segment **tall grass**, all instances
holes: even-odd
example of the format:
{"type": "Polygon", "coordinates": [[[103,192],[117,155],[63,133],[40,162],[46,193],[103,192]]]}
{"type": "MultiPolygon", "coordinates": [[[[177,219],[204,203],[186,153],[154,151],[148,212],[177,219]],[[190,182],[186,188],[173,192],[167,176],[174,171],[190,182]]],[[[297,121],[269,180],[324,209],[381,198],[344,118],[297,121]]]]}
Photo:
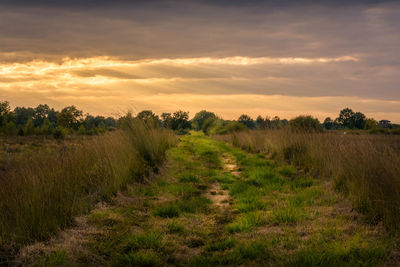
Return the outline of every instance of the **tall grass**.
{"type": "Polygon", "coordinates": [[[283,130],[252,131],[236,133],[217,137],[249,151],[268,153],[274,158],[300,167],[315,176],[331,178],[336,189],[349,197],[357,210],[365,214],[369,222],[374,223],[383,221],[387,228],[396,232],[400,232],[400,179],[400,136],[349,135],[342,132],[310,133],[300,132],[294,132],[288,129],[283,130]]]}
{"type": "Polygon", "coordinates": [[[170,131],[152,128],[145,125],[140,121],[131,119],[124,122],[123,130],[108,133],[102,136],[82,139],[78,142],[65,143],[63,150],[50,152],[46,150],[40,151],[33,156],[23,158],[11,163],[0,175],[0,259],[5,260],[22,246],[29,243],[47,238],[58,230],[71,224],[73,216],[87,212],[96,202],[109,199],[119,190],[125,187],[128,183],[142,179],[152,171],[157,169],[164,159],[166,150],[177,140],[170,131]]]}

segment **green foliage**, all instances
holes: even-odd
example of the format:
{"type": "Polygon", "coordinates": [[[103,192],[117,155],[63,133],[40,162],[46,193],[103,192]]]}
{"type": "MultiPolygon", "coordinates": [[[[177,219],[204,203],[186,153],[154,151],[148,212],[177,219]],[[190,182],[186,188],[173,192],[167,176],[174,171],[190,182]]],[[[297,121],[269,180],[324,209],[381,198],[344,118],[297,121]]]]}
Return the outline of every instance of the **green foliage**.
{"type": "Polygon", "coordinates": [[[159,125],[159,117],[156,115],[150,110],[144,110],[140,112],[139,112],[136,117],[141,120],[145,123],[150,125],[154,127],[158,127],[159,125]]]}
{"type": "Polygon", "coordinates": [[[379,128],[378,122],[374,119],[371,118],[367,119],[366,119],[364,127],[365,130],[374,130],[379,128]]]}
{"type": "Polygon", "coordinates": [[[256,126],[256,124],[253,119],[249,116],[245,114],[243,114],[238,118],[238,122],[241,123],[250,129],[254,129],[256,126]]]}
{"type": "Polygon", "coordinates": [[[299,116],[289,121],[290,126],[293,130],[311,132],[321,132],[322,128],[318,119],[311,116],[299,116]]]}
{"type": "Polygon", "coordinates": [[[178,130],[190,129],[191,125],[189,121],[189,112],[185,112],[180,110],[175,112],[174,112],[171,118],[170,124],[171,122],[171,129],[180,131],[178,130]]]}
{"type": "Polygon", "coordinates": [[[60,126],[56,128],[53,132],[53,137],[58,140],[64,139],[66,134],[66,130],[60,126]]]}
{"type": "Polygon", "coordinates": [[[365,120],[366,120],[365,115],[360,112],[352,112],[354,111],[348,108],[344,108],[346,109],[341,110],[338,118],[337,119],[338,123],[340,123],[343,127],[351,129],[355,128],[359,129],[363,129],[364,128],[365,120]]]}
{"type": "Polygon", "coordinates": [[[63,108],[59,114],[57,114],[57,118],[59,126],[67,128],[76,129],[78,128],[83,115],[83,111],[79,110],[74,106],[69,106],[64,108],[63,108]]]}
{"type": "Polygon", "coordinates": [[[27,135],[31,135],[35,133],[35,131],[34,124],[32,119],[29,119],[24,128],[24,134],[27,135]]]}
{"type": "Polygon", "coordinates": [[[195,114],[194,118],[192,119],[193,127],[195,130],[200,131],[198,130],[203,130],[204,133],[203,126],[205,122],[205,121],[215,119],[216,117],[215,113],[206,111],[207,110],[203,110],[195,114]]]}

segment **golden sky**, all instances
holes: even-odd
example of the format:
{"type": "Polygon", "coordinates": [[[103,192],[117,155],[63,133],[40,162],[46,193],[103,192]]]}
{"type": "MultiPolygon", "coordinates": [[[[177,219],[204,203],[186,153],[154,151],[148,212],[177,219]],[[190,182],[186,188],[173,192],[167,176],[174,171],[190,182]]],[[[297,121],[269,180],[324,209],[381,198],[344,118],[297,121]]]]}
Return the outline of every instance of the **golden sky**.
{"type": "Polygon", "coordinates": [[[327,116],[336,117],[340,109],[349,107],[372,117],[400,122],[400,57],[397,52],[400,39],[400,7],[390,2],[379,4],[332,5],[329,1],[323,6],[308,5],[302,6],[262,4],[257,0],[248,5],[229,4],[223,1],[217,5],[205,1],[201,4],[186,4],[176,1],[159,2],[155,5],[141,4],[134,6],[124,1],[111,7],[101,0],[96,6],[60,1],[60,5],[51,4],[51,1],[39,1],[38,5],[7,1],[0,5],[0,98],[11,102],[12,106],[35,106],[43,102],[58,108],[73,104],[89,113],[107,115],[122,113],[128,109],[139,110],[150,109],[159,114],[179,109],[190,111],[191,116],[203,108],[212,111],[227,119],[234,119],[242,114],[285,117],[289,118],[302,114],[314,115],[322,120],[327,116]]]}

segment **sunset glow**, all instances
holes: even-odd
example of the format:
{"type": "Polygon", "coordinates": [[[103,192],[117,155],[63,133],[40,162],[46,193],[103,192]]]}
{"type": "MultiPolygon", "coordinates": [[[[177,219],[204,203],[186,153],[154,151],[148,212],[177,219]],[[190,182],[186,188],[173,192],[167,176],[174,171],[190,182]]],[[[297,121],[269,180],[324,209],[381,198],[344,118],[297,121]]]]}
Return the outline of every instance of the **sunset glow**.
{"type": "Polygon", "coordinates": [[[301,114],[310,114],[322,119],[326,116],[333,116],[343,107],[350,106],[378,119],[400,120],[399,68],[395,51],[400,38],[396,30],[399,25],[397,5],[391,2],[374,5],[359,4],[338,6],[309,4],[303,7],[255,3],[246,5],[227,4],[223,6],[205,2],[201,4],[189,3],[180,5],[172,2],[158,7],[141,3],[134,9],[128,4],[117,4],[111,8],[101,1],[98,6],[84,5],[85,13],[75,12],[79,4],[74,2],[58,7],[44,2],[36,7],[7,1],[1,5],[0,22],[4,27],[0,28],[0,97],[15,106],[31,106],[47,103],[58,108],[73,104],[90,113],[108,115],[132,109],[150,109],[158,113],[184,109],[194,113],[202,109],[211,109],[228,119],[233,119],[242,114],[289,117],[301,114]],[[32,21],[26,27],[24,21],[32,21]]]}

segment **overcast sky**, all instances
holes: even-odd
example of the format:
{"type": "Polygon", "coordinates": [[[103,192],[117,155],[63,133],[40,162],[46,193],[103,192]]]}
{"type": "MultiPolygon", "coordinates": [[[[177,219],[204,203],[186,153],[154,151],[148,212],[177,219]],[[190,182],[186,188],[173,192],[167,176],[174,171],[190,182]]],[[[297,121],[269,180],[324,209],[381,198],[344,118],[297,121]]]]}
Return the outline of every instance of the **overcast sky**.
{"type": "Polygon", "coordinates": [[[135,110],[150,109],[159,114],[180,109],[190,111],[192,116],[201,109],[211,110],[228,119],[236,118],[241,114],[290,117],[302,114],[310,114],[322,119],[327,116],[335,117],[342,108],[349,107],[372,117],[400,122],[400,5],[393,1],[317,1],[248,1],[131,1],[52,1],[48,0],[28,1],[16,0],[0,1],[0,98],[11,102],[12,106],[35,106],[43,102],[58,108],[73,104],[87,112],[106,115],[123,112],[130,108],[135,110]]]}

